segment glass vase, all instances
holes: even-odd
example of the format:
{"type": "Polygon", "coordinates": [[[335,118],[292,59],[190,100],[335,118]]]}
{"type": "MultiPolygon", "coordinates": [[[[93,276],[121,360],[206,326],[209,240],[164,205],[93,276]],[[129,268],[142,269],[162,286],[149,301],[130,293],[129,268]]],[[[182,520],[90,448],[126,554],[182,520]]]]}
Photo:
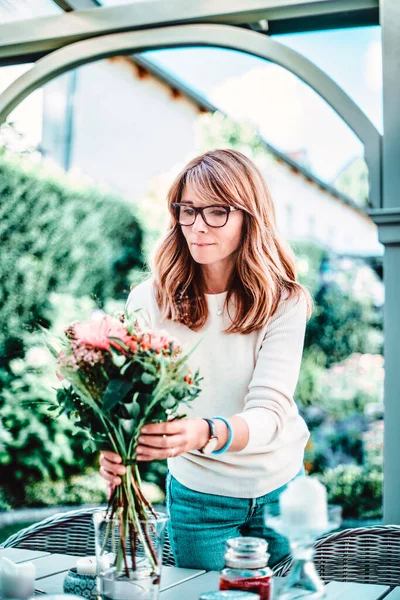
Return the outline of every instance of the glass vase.
{"type": "Polygon", "coordinates": [[[111,518],[103,512],[94,513],[97,568],[97,592],[100,600],[158,600],[159,589],[165,532],[168,517],[164,514],[153,515],[149,513],[147,518],[130,520],[115,516],[111,518]]]}
{"type": "Polygon", "coordinates": [[[314,543],[321,536],[339,527],[341,523],[341,507],[330,505],[328,509],[328,520],[325,526],[316,526],[288,523],[267,508],[265,514],[265,521],[266,525],[289,540],[292,562],[289,572],[280,583],[278,594],[279,600],[293,600],[303,598],[307,600],[318,600],[325,595],[325,586],[318,574],[313,561],[314,553],[314,543]]]}

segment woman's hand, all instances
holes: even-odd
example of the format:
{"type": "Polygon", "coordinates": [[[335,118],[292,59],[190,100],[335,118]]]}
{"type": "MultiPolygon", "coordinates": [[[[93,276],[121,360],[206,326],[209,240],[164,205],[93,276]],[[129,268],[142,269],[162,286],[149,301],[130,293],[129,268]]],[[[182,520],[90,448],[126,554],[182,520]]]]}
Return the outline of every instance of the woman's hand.
{"type": "Polygon", "coordinates": [[[209,438],[209,427],[206,421],[200,418],[194,419],[179,419],[172,421],[145,425],[142,429],[138,442],[137,451],[137,460],[142,461],[163,460],[169,458],[175,457],[186,452],[202,448],[207,442],[209,438]]]}
{"type": "MultiPolygon", "coordinates": [[[[137,449],[137,461],[161,460],[187,452],[191,450],[198,449],[205,445],[209,438],[209,427],[205,420],[200,419],[186,419],[146,425],[142,428],[137,449]]],[[[100,455],[100,474],[109,484],[108,488],[111,493],[114,487],[121,484],[121,476],[126,473],[126,468],[122,463],[122,457],[112,451],[103,451],[100,455]]]]}
{"type": "Polygon", "coordinates": [[[111,451],[103,451],[100,455],[100,474],[107,482],[107,489],[108,497],[110,497],[116,485],[121,485],[121,479],[120,475],[124,475],[126,472],[126,468],[121,464],[122,460],[121,456],[111,451]]]}

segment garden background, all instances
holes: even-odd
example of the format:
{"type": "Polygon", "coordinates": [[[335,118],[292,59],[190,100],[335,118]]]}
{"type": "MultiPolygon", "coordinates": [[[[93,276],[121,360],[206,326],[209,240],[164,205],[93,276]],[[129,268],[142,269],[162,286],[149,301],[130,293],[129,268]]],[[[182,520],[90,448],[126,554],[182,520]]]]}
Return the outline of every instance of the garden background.
{"type": "MultiPolygon", "coordinates": [[[[123,309],[131,285],[146,276],[151,248],[165,226],[165,189],[157,190],[143,202],[139,203],[61,174],[49,174],[44,164],[35,158],[35,151],[21,156],[4,143],[0,157],[0,239],[1,243],[0,272],[0,511],[7,512],[24,507],[94,504],[105,501],[105,486],[97,471],[98,458],[85,453],[83,440],[75,434],[65,416],[54,419],[39,403],[54,393],[58,384],[52,361],[44,343],[43,327],[56,336],[72,320],[87,318],[96,308],[111,312],[123,309]]],[[[363,259],[334,255],[311,241],[293,243],[300,279],[314,296],[315,309],[307,328],[304,353],[296,399],[310,429],[311,437],[306,452],[306,468],[308,473],[319,477],[328,487],[329,501],[343,505],[345,519],[380,519],[382,503],[383,384],[384,370],[382,351],[382,306],[374,302],[371,288],[380,273],[380,267],[363,259]]],[[[198,152],[212,147],[229,146],[244,151],[257,162],[268,152],[254,131],[226,118],[220,119],[216,130],[214,115],[213,126],[204,118],[198,152]]],[[[142,467],[152,501],[162,501],[166,469],[165,463],[156,462],[142,467]]],[[[13,530],[22,527],[21,523],[0,531],[0,543],[13,530]]]]}

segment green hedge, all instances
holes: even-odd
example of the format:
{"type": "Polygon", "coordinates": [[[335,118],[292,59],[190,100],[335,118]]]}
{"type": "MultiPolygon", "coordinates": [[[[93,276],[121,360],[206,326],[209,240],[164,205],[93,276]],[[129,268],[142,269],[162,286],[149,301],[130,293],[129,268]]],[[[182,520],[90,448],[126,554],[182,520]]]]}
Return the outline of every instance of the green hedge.
{"type": "MultiPolygon", "coordinates": [[[[83,474],[70,477],[68,480],[62,480],[54,481],[50,479],[46,479],[26,486],[25,490],[26,494],[25,505],[32,507],[47,506],[93,504],[107,504],[106,491],[106,483],[99,473],[98,469],[87,469],[83,474]]],[[[150,482],[144,482],[143,487],[147,498],[152,502],[162,503],[165,499],[163,492],[155,485],[150,482]]]]}
{"type": "Polygon", "coordinates": [[[0,242],[2,250],[0,257],[0,336],[20,335],[22,328],[35,328],[39,320],[45,320],[49,294],[52,290],[65,291],[76,296],[93,295],[100,305],[109,297],[125,297],[129,289],[129,272],[143,264],[142,249],[143,233],[131,207],[122,199],[104,193],[93,187],[77,189],[48,177],[44,178],[37,173],[26,171],[22,166],[0,158],[0,242]]]}
{"type": "Polygon", "coordinates": [[[328,501],[332,504],[341,505],[344,518],[358,518],[369,519],[382,517],[382,506],[383,478],[382,469],[356,465],[351,465],[341,465],[333,469],[328,469],[322,474],[318,474],[318,479],[327,487],[328,495],[328,501]]]}
{"type": "Polygon", "coordinates": [[[107,503],[106,492],[106,485],[104,479],[100,476],[99,472],[89,469],[85,474],[72,476],[69,480],[63,480],[53,481],[49,479],[27,485],[25,489],[26,496],[25,501],[26,506],[46,506],[69,505],[92,504],[103,504],[107,503]]]}
{"type": "Polygon", "coordinates": [[[125,200],[105,193],[93,187],[75,188],[65,180],[60,182],[0,157],[0,336],[0,490],[0,509],[25,505],[25,491],[41,481],[66,480],[92,463],[94,459],[82,451],[82,440],[73,434],[71,424],[62,415],[58,420],[50,419],[43,409],[30,407],[34,402],[54,393],[54,368],[49,357],[47,364],[37,365],[32,358],[40,347],[39,324],[51,328],[54,322],[66,324],[70,311],[53,300],[55,295],[70,299],[92,299],[100,308],[109,300],[125,300],[128,294],[131,271],[143,267],[142,246],[143,231],[132,208],[125,200]]]}

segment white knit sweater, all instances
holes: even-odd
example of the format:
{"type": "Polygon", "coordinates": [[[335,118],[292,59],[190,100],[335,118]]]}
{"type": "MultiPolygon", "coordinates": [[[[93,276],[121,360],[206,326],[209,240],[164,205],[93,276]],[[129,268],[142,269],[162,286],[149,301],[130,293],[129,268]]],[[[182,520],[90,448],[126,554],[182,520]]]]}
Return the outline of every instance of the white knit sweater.
{"type": "Polygon", "coordinates": [[[299,414],[293,396],[298,378],[302,354],[306,321],[306,299],[282,300],[276,312],[264,328],[246,335],[222,333],[230,322],[225,310],[223,316],[217,316],[218,309],[222,309],[227,293],[208,295],[209,317],[203,328],[196,333],[182,324],[162,319],[155,298],[151,279],[132,289],[127,301],[126,312],[142,308],[138,315],[139,322],[153,329],[163,329],[178,340],[185,351],[189,351],[201,338],[201,342],[190,357],[189,364],[193,372],[198,368],[203,379],[201,383],[202,391],[188,410],[188,417],[242,416],[249,426],[249,443],[239,452],[226,452],[220,455],[204,455],[198,451],[193,451],[168,460],[170,473],[183,485],[198,492],[244,498],[255,498],[268,493],[285,484],[296,475],[302,466],[304,450],[309,434],[306,424],[299,414]]]}

